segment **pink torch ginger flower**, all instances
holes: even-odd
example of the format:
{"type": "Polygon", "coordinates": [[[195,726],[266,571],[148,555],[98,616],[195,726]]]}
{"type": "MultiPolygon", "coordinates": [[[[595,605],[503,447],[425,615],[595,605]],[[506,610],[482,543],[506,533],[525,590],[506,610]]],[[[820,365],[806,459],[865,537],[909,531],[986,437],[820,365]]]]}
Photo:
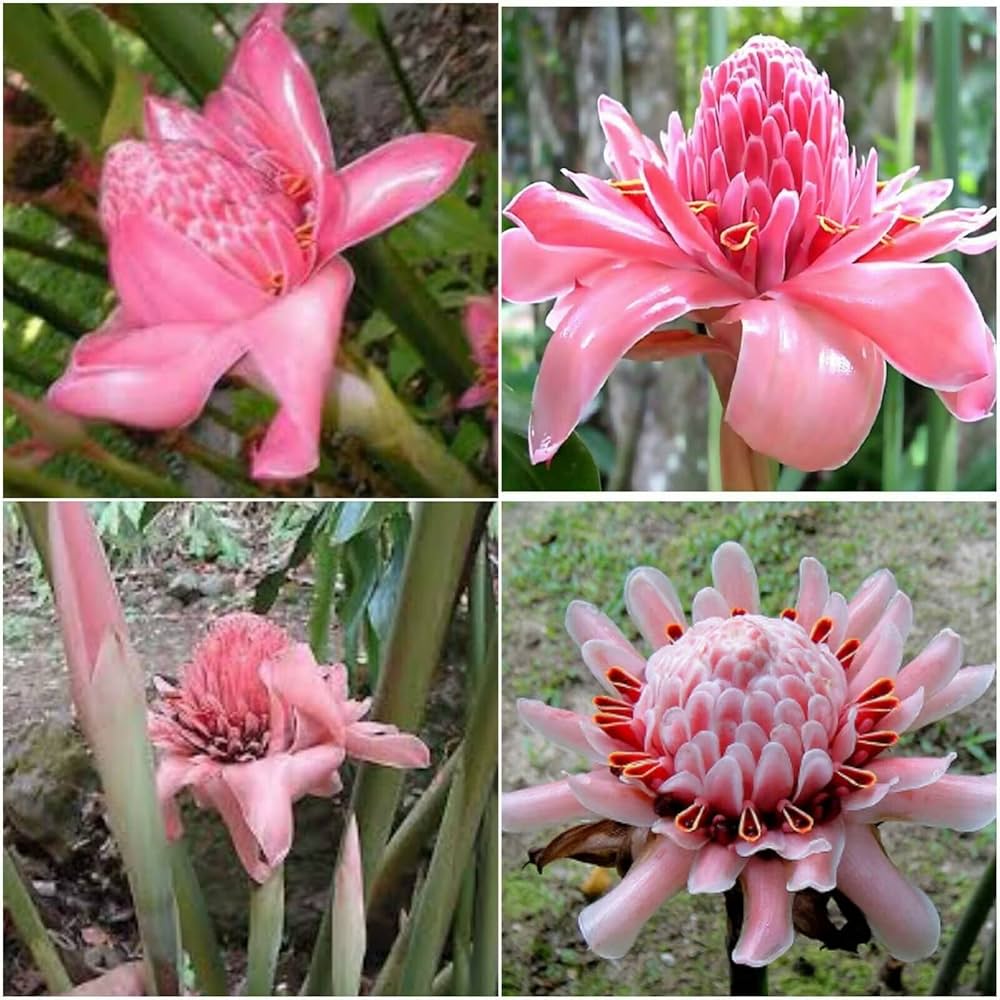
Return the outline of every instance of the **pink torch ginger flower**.
{"type": "Polygon", "coordinates": [[[989,414],[995,399],[994,340],[973,297],[953,266],[925,261],[948,250],[983,253],[996,245],[996,233],[971,236],[995,217],[995,210],[963,208],[933,213],[952,191],[950,179],[905,186],[917,169],[878,182],[875,150],[859,162],[845,132],[842,101],[802,52],[777,38],[756,36],[703,77],[694,127],[686,133],[675,111],[659,146],[641,133],[621,104],[603,95],[597,104],[612,181],[565,171],[584,196],[566,194],[545,183],[531,184],[505,210],[518,225],[502,237],[502,293],[518,303],[557,299],[547,321],[554,331],[535,384],[530,440],[532,461],[547,461],[564,441],[621,357],[653,360],[703,352],[724,402],[723,455],[744,455],[729,462],[730,486],[754,486],[748,448],[806,471],[843,465],[864,441],[880,406],[887,361],[914,381],[934,388],[958,420],[977,420],[989,414]],[[708,336],[660,328],[683,315],[706,324],[708,336]]]}
{"type": "Polygon", "coordinates": [[[607,617],[585,602],[571,603],[565,623],[602,688],[591,717],[522,699],[518,714],[533,730],[591,759],[590,771],[503,796],[504,828],[519,831],[574,820],[589,821],[532,856],[540,865],[554,857],[593,854],[590,832],[606,846],[609,829],[618,830],[631,864],[619,886],[581,912],[580,927],[590,948],[607,958],[624,956],[655,909],[679,891],[717,893],[741,885],[745,917],[732,961],[753,967],[769,964],[793,944],[792,898],[802,889],[841,893],[862,910],[871,930],[893,955],[907,962],[931,955],[939,939],[939,916],[929,899],[896,869],[881,847],[876,824],[900,820],[967,831],[981,829],[995,817],[995,776],[948,775],[955,753],[939,758],[892,754],[899,737],[966,707],[990,686],[993,666],[961,667],[963,643],[947,628],[903,667],[903,645],[913,620],[912,604],[886,569],[869,576],[850,601],[829,589],[825,568],[813,558],[802,559],[797,602],[774,618],[760,612],[755,569],[741,546],[729,541],[716,550],[712,565],[715,586],[698,591],[689,626],[671,582],[657,570],[639,567],[627,578],[625,606],[654,653],[646,660],[607,617]]]}
{"type": "Polygon", "coordinates": [[[282,629],[257,615],[236,612],[219,619],[195,649],[177,687],[158,679],[159,701],[150,714],[150,735],[161,756],[156,778],[169,838],[175,839],[183,833],[175,795],[190,786],[199,805],[217,808],[229,830],[238,854],[249,875],[260,883],[282,862],[291,846],[293,830],[292,804],[304,795],[331,796],[340,790],[339,768],[347,756],[395,767],[426,767],[430,763],[427,748],[417,737],[399,732],[394,726],[362,721],[370,702],[349,699],[344,665],[318,666],[307,645],[294,643],[282,629]]]}
{"type": "Polygon", "coordinates": [[[459,409],[484,408],[488,419],[493,426],[493,441],[494,461],[496,450],[496,427],[498,403],[499,364],[498,349],[498,297],[495,291],[492,296],[473,297],[468,300],[465,313],[465,328],[473,359],[477,366],[477,382],[462,394],[458,402],[459,409]]]}
{"type": "Polygon", "coordinates": [[[453,184],[473,145],[450,135],[421,134],[395,139],[338,170],[319,98],[308,68],[279,26],[281,11],[259,14],[243,37],[221,88],[209,97],[201,114],[161,97],[146,98],[146,142],[120,142],[106,155],[99,212],[109,243],[109,267],[121,305],[104,326],[78,343],[66,372],[50,390],[49,399],[56,407],[82,416],[156,430],[175,428],[196,420],[218,379],[230,372],[272,394],[280,407],[252,461],[255,478],[280,479],[305,475],[317,465],[322,402],[332,371],[353,275],[340,253],[424,207],[453,184]]]}

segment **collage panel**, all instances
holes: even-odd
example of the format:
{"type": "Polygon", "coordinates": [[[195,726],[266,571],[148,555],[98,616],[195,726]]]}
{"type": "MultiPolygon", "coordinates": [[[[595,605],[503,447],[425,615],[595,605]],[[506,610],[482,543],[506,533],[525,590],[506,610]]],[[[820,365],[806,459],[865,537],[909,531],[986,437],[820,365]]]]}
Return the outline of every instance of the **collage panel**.
{"type": "Polygon", "coordinates": [[[4,504],[4,995],[192,996],[497,995],[498,893],[496,515],[489,504],[384,502],[174,503],[67,502],[4,504]]]}
{"type": "Polygon", "coordinates": [[[4,426],[6,494],[20,497],[495,496],[497,212],[497,4],[241,4],[14,4],[4,8],[4,426]]]}
{"type": "Polygon", "coordinates": [[[996,485],[995,344],[996,9],[992,7],[552,7],[529,5],[503,8],[502,227],[503,489],[511,491],[994,490],[996,485]]]}
{"type": "Polygon", "coordinates": [[[995,503],[897,502],[668,503],[578,502],[504,503],[502,579],[503,994],[513,995],[639,996],[981,994],[995,993],[995,777],[996,513],[995,503]]]}

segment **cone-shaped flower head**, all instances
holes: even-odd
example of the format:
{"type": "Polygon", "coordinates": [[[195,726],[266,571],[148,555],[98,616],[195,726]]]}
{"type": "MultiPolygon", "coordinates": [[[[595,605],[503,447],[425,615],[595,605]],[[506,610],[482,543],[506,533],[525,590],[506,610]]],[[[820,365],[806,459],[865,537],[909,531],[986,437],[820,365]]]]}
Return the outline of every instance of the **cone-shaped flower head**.
{"type": "Polygon", "coordinates": [[[252,878],[262,883],[289,852],[293,833],[292,804],[304,795],[331,796],[342,788],[338,770],[347,755],[394,767],[426,767],[430,761],[427,748],[417,737],[400,733],[394,726],[362,721],[370,702],[349,699],[344,665],[318,666],[307,645],[294,643],[282,629],[260,616],[238,612],[219,619],[195,649],[177,686],[158,680],[159,699],[150,716],[150,735],[161,756],[156,780],[170,838],[182,833],[176,794],[191,786],[198,804],[216,807],[226,823],[241,861],[252,878]]]}
{"type": "Polygon", "coordinates": [[[751,448],[802,469],[834,468],[846,462],[865,438],[879,408],[887,361],[917,382],[933,387],[958,419],[975,421],[991,412],[995,396],[994,342],[978,306],[957,271],[949,265],[921,263],[948,250],[977,254],[994,248],[997,234],[971,236],[995,217],[995,210],[963,209],[933,212],[951,193],[951,180],[937,180],[905,188],[915,169],[880,183],[875,151],[859,161],[845,131],[843,102],[801,51],[776,38],[756,36],[714,69],[705,70],[694,125],[687,133],[675,111],[658,145],[641,133],[623,106],[606,96],[597,102],[611,180],[566,172],[584,196],[562,193],[546,183],[531,184],[508,205],[507,213],[519,226],[503,234],[503,296],[516,302],[557,300],[547,320],[554,331],[535,386],[530,442],[533,461],[546,461],[559,448],[620,357],[649,360],[704,352],[725,404],[725,424],[751,448]],[[659,329],[684,315],[707,324],[709,336],[659,329]]]}
{"type": "Polygon", "coordinates": [[[839,891],[862,910],[874,934],[896,958],[907,961],[928,956],[938,944],[939,918],[931,901],[896,869],[881,847],[875,824],[903,820],[968,831],[982,828],[995,817],[995,777],[947,775],[954,753],[941,759],[893,754],[900,736],[963,708],[985,692],[994,674],[993,666],[961,667],[962,643],[955,633],[945,629],[913,660],[902,666],[904,640],[912,624],[912,606],[886,569],[871,576],[850,601],[830,590],[822,564],[803,558],[797,603],[773,618],[760,612],[755,571],[743,548],[730,542],[719,547],[712,561],[715,586],[697,593],[689,626],[670,580],[652,568],[637,568],[626,581],[625,606],[654,653],[646,660],[607,617],[588,604],[573,602],[566,625],[604,691],[594,699],[594,714],[585,716],[522,699],[518,712],[534,730],[592,759],[591,771],[504,796],[504,828],[517,831],[582,818],[590,822],[532,855],[539,864],[566,855],[592,858],[597,840],[606,848],[611,820],[621,845],[610,863],[632,863],[620,885],[580,914],[580,927],[590,947],[604,957],[620,957],[631,947],[643,924],[662,903],[686,887],[691,893],[722,892],[741,883],[745,920],[732,960],[750,966],[768,965],[793,942],[792,902],[797,890],[839,891]]]}
{"type": "Polygon", "coordinates": [[[101,219],[109,244],[109,267],[121,305],[101,330],[82,339],[48,398],[55,406],[78,415],[157,430],[187,425],[199,415],[216,381],[230,370],[274,396],[280,407],[254,459],[253,474],[259,478],[291,478],[309,473],[317,463],[322,400],[331,374],[354,274],[339,253],[421,209],[451,186],[473,147],[467,141],[441,134],[412,135],[392,141],[338,170],[319,98],[308,68],[280,27],[281,9],[258,14],[241,40],[221,88],[209,97],[202,114],[160,97],[146,98],[146,141],[119,142],[106,156],[101,185],[101,219]]]}

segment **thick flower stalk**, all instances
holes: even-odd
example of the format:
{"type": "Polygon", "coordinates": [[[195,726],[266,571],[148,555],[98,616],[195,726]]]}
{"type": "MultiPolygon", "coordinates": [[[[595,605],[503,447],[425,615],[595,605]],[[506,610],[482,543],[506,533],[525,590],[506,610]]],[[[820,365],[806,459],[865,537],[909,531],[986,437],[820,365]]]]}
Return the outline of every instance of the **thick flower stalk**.
{"type": "Polygon", "coordinates": [[[894,754],[899,737],[961,710],[990,687],[993,666],[961,667],[962,640],[947,628],[903,667],[903,646],[914,617],[910,601],[886,569],[871,575],[849,601],[829,588],[825,568],[813,558],[802,559],[797,603],[774,618],[761,613],[755,569],[741,546],[728,541],[716,551],[712,563],[714,586],[698,591],[689,625],[673,586],[661,572],[645,567],[632,571],[625,586],[625,605],[653,653],[644,658],[606,616],[582,601],[569,605],[566,626],[604,692],[594,699],[594,714],[582,715],[529,700],[519,702],[520,717],[537,732],[591,760],[591,770],[503,796],[503,825],[514,831],[586,820],[531,856],[541,867],[554,857],[609,858],[627,872],[618,886],[582,911],[579,924],[589,947],[606,958],[622,957],[658,906],[685,888],[692,893],[721,893],[739,885],[744,898],[742,929],[731,960],[747,966],[766,966],[793,944],[793,901],[798,891],[839,892],[861,909],[873,933],[896,958],[909,962],[932,954],[939,939],[939,917],[929,898],[898,871],[880,844],[878,823],[906,821],[966,831],[981,829],[995,817],[995,776],[949,775],[954,752],[940,758],[894,754]]]}
{"type": "Polygon", "coordinates": [[[980,254],[995,247],[997,234],[971,235],[995,218],[995,209],[934,210],[951,194],[952,180],[937,180],[906,187],[917,168],[879,182],[876,152],[859,161],[845,131],[843,102],[803,53],[775,37],[755,36],[716,68],[705,70],[694,125],[686,133],[675,111],[658,145],[640,132],[624,107],[604,95],[597,104],[611,179],[565,171],[583,197],[536,182],[513,198],[505,212],[518,225],[502,238],[502,294],[514,302],[556,301],[546,320],[554,332],[542,361],[534,392],[530,445],[533,462],[551,459],[622,356],[651,360],[704,353],[725,407],[722,440],[724,468],[731,486],[754,486],[753,452],[806,471],[843,465],[863,442],[879,410],[887,361],[914,381],[934,388],[958,420],[978,420],[991,412],[995,397],[994,340],[968,287],[952,265],[925,262],[946,250],[980,254]],[[706,325],[707,336],[663,327],[683,316],[706,325]]]}
{"type": "Polygon", "coordinates": [[[426,767],[430,763],[427,748],[417,737],[399,732],[393,725],[362,721],[370,702],[349,699],[344,665],[318,666],[307,645],[294,643],[281,627],[250,613],[233,613],[216,621],[182,670],[179,686],[158,679],[159,700],[150,714],[150,736],[160,755],[156,781],[169,837],[174,840],[183,833],[176,795],[190,786],[199,805],[215,807],[225,821],[237,852],[250,877],[261,883],[281,864],[291,846],[293,831],[292,804],[305,795],[332,796],[342,788],[338,770],[347,756],[393,767],[426,767]]]}
{"type": "Polygon", "coordinates": [[[332,372],[353,274],[341,251],[388,228],[438,197],[454,182],[473,146],[457,137],[440,134],[411,135],[391,141],[338,170],[316,87],[303,60],[281,29],[279,10],[259,14],[241,40],[221,88],[209,97],[201,114],[164,98],[148,97],[145,104],[146,140],[119,142],[106,156],[101,184],[100,216],[109,244],[109,270],[121,304],[102,328],[79,341],[66,371],[48,393],[55,407],[80,415],[159,431],[184,426],[198,417],[218,379],[229,372],[274,396],[280,406],[253,458],[253,476],[263,479],[285,479],[308,474],[318,463],[322,402],[332,372]]]}

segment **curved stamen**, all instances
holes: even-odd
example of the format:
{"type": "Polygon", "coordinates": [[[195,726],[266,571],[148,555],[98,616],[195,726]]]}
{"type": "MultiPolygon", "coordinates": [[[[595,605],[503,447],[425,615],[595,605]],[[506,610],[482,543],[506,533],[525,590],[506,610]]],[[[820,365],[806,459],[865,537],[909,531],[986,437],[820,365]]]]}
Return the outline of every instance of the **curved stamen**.
{"type": "Polygon", "coordinates": [[[315,241],[315,224],[312,220],[298,225],[294,230],[294,234],[297,242],[303,249],[307,249],[314,245],[315,241]]]}
{"type": "Polygon", "coordinates": [[[834,623],[832,618],[828,616],[823,616],[816,621],[810,633],[810,639],[817,644],[826,640],[832,630],[834,623]]]}
{"type": "Polygon", "coordinates": [[[780,805],[780,811],[791,831],[800,834],[808,833],[814,827],[814,819],[809,813],[790,802],[786,801],[780,805]]]}
{"type": "Polygon", "coordinates": [[[719,241],[722,246],[731,251],[736,252],[745,250],[759,228],[757,222],[747,221],[724,229],[719,236],[719,241]]]}
{"type": "Polygon", "coordinates": [[[718,205],[714,202],[706,200],[695,200],[687,203],[692,212],[696,215],[698,215],[708,211],[717,209],[718,205]]]}
{"type": "Polygon", "coordinates": [[[855,655],[861,644],[859,639],[855,638],[851,638],[844,641],[834,654],[846,671],[851,665],[855,655]]]}
{"type": "Polygon", "coordinates": [[[701,823],[706,811],[706,804],[697,800],[678,814],[674,820],[675,825],[679,830],[691,833],[696,831],[701,823]]]}
{"type": "Polygon", "coordinates": [[[733,617],[743,616],[748,613],[745,608],[737,607],[731,608],[730,615],[733,617]]]}
{"type": "Polygon", "coordinates": [[[621,666],[612,666],[605,672],[605,677],[626,700],[632,703],[637,702],[643,688],[643,682],[621,666]]]}
{"type": "Polygon", "coordinates": [[[744,806],[740,818],[738,829],[739,838],[754,844],[763,834],[763,828],[758,814],[752,804],[748,802],[744,806]]]}
{"type": "Polygon", "coordinates": [[[864,789],[872,787],[877,783],[878,779],[874,772],[844,764],[839,764],[834,773],[834,779],[855,789],[864,789]]]}
{"type": "Polygon", "coordinates": [[[285,289],[285,278],[283,274],[276,272],[269,275],[267,283],[265,286],[265,291],[276,296],[280,296],[285,289]]]}
{"type": "Polygon", "coordinates": [[[796,622],[798,618],[798,613],[796,609],[792,608],[784,608],[780,615],[781,618],[789,621],[796,622]]]}

